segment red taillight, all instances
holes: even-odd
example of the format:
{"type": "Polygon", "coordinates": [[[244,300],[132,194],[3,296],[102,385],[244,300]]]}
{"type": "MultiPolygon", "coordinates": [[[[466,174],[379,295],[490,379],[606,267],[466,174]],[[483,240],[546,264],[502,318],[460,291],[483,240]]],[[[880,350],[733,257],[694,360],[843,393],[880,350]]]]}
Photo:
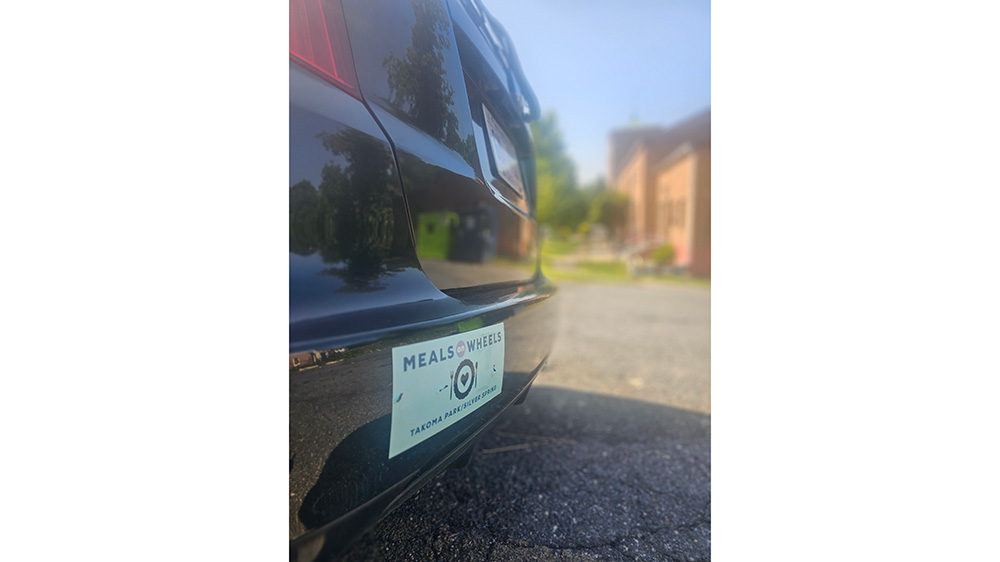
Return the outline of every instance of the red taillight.
{"type": "Polygon", "coordinates": [[[355,97],[360,98],[358,83],[347,34],[346,25],[340,0],[290,0],[290,54],[291,58],[355,97]]]}

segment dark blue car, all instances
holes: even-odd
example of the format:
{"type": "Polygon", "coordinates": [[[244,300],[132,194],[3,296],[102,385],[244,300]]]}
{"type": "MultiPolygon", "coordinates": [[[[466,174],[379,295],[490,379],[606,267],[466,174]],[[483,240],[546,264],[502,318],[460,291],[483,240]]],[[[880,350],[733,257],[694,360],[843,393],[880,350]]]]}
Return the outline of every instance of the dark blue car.
{"type": "Polygon", "coordinates": [[[290,0],[289,169],[290,536],[292,560],[327,559],[337,554],[441,470],[469,461],[478,436],[511,405],[521,402],[551,349],[554,335],[553,287],[540,272],[533,146],[528,122],[538,116],[538,106],[506,33],[477,0],[290,0]]]}

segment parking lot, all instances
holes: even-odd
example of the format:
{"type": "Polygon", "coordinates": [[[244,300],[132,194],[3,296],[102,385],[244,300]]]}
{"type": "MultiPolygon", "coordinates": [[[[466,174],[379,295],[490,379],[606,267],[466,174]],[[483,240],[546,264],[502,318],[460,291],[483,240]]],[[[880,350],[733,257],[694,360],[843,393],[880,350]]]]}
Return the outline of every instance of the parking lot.
{"type": "Polygon", "coordinates": [[[483,439],[471,466],[443,473],[383,521],[344,555],[347,560],[709,560],[711,547],[710,364],[710,288],[668,285],[606,285],[565,283],[561,288],[561,325],[556,347],[523,405],[514,407],[483,439]]]}

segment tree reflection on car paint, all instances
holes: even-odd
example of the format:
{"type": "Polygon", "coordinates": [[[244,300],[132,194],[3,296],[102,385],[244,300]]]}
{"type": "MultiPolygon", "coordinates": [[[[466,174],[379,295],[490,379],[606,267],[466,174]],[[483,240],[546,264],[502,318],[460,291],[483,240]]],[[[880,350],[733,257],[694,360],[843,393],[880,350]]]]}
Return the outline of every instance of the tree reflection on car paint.
{"type": "Polygon", "coordinates": [[[343,166],[335,161],[325,164],[322,170],[322,180],[318,188],[306,179],[291,186],[289,194],[290,252],[307,257],[318,252],[325,263],[342,265],[326,269],[321,273],[339,276],[347,285],[341,290],[349,292],[368,292],[379,288],[378,279],[399,271],[398,267],[390,267],[388,261],[394,241],[394,231],[392,157],[383,143],[355,130],[346,129],[336,133],[323,132],[317,135],[324,147],[334,155],[343,156],[347,163],[343,166]]]}
{"type": "Polygon", "coordinates": [[[444,64],[444,50],[451,47],[447,15],[444,7],[439,1],[425,0],[412,0],[416,21],[412,27],[412,45],[406,48],[406,56],[401,58],[391,53],[382,63],[388,74],[387,83],[392,93],[390,103],[396,111],[406,114],[418,128],[440,140],[469,161],[475,152],[475,141],[473,133],[462,139],[459,135],[459,121],[452,108],[455,89],[447,82],[444,64]]]}

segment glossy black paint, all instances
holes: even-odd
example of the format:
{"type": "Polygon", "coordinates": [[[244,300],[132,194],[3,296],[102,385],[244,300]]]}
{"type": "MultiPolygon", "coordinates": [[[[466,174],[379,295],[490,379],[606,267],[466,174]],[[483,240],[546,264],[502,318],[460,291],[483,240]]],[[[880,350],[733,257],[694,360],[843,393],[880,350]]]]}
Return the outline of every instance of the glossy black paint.
{"type": "Polygon", "coordinates": [[[293,326],[300,321],[324,316],[331,312],[343,313],[345,308],[362,309],[383,305],[385,298],[372,295],[388,286],[391,279],[419,268],[413,248],[403,195],[390,145],[364,105],[291,62],[290,67],[289,241],[290,255],[290,321],[293,326]],[[356,295],[349,304],[329,296],[339,293],[356,295]]]}
{"type": "Polygon", "coordinates": [[[517,88],[502,60],[459,2],[439,0],[343,0],[363,101],[350,96],[294,63],[290,63],[289,196],[290,538],[292,559],[309,560],[334,554],[434,475],[468,450],[477,434],[524,394],[552,348],[555,288],[540,274],[533,204],[534,175],[531,139],[517,103],[517,88]],[[506,335],[504,382],[500,396],[419,445],[388,459],[392,385],[391,348],[464,332],[503,321],[506,335]],[[483,122],[485,106],[514,140],[525,174],[526,193],[522,196],[492,174],[483,122]]]}
{"type": "Polygon", "coordinates": [[[450,13],[465,14],[465,8],[438,0],[344,0],[344,7],[362,93],[394,145],[412,224],[416,252],[426,274],[438,288],[445,289],[530,279],[537,261],[534,226],[528,202],[490,172],[486,134],[483,129],[482,108],[484,104],[510,128],[509,133],[524,154],[531,154],[530,140],[511,95],[497,77],[478,77],[480,55],[474,46],[459,50],[459,46],[470,42],[463,32],[459,42],[451,22],[450,13]],[[492,98],[482,95],[475,86],[478,78],[497,94],[492,98]]]}

